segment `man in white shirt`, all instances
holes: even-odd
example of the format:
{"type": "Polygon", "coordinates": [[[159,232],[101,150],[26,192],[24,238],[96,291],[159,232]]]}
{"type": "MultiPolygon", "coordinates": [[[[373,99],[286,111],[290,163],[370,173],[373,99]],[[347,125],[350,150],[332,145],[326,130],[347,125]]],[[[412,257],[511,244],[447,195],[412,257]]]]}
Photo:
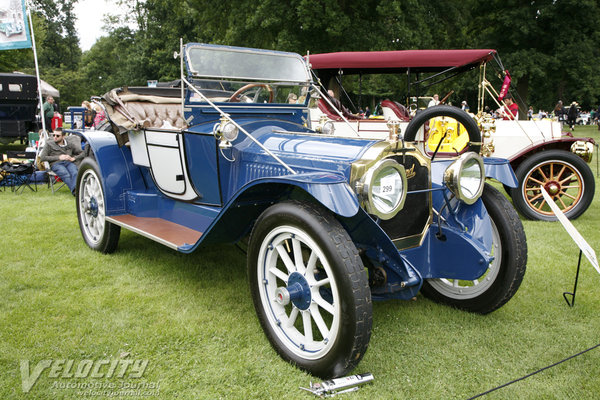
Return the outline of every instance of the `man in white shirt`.
{"type": "Polygon", "coordinates": [[[439,95],[434,93],[433,98],[428,104],[428,108],[434,106],[439,105],[440,101],[439,100],[439,95]]]}

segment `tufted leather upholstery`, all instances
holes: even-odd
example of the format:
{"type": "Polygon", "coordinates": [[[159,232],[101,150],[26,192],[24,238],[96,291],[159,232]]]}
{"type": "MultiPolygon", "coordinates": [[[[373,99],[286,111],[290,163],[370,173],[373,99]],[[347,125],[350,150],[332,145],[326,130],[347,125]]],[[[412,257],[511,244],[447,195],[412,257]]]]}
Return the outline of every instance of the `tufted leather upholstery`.
{"type": "Polygon", "coordinates": [[[162,96],[154,94],[146,94],[134,93],[125,88],[123,89],[115,89],[106,94],[103,98],[103,102],[107,110],[109,116],[112,123],[118,127],[119,134],[123,134],[132,130],[134,131],[147,128],[170,129],[182,130],[187,128],[187,124],[182,114],[181,98],[170,96],[162,96]]]}
{"type": "Polygon", "coordinates": [[[186,125],[185,121],[182,115],[181,104],[161,104],[146,102],[137,101],[125,103],[126,109],[133,118],[138,121],[139,125],[145,128],[185,129],[186,125]]]}

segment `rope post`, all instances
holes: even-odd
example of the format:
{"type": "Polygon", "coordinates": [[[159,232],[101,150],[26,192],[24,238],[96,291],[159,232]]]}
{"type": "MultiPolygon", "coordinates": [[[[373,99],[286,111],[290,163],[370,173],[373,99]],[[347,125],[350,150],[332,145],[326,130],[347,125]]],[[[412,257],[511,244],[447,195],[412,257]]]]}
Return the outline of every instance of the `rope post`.
{"type": "Polygon", "coordinates": [[[577,267],[573,292],[563,292],[563,296],[569,307],[573,307],[575,303],[575,299],[576,291],[578,283],[578,279],[579,275],[582,256],[582,250],[579,251],[578,263],[577,267]],[[571,301],[566,297],[570,295],[571,297],[571,301]]]}

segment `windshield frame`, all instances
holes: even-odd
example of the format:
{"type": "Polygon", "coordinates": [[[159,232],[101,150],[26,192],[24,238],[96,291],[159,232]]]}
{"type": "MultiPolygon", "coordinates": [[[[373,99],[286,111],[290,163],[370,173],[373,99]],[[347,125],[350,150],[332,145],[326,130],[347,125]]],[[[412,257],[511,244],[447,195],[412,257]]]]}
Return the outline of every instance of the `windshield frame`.
{"type": "Polygon", "coordinates": [[[238,80],[258,82],[285,82],[299,84],[310,84],[311,80],[309,68],[303,57],[295,53],[228,46],[193,43],[188,43],[184,47],[185,61],[189,78],[202,78],[220,80],[238,80]],[[209,62],[202,66],[200,60],[212,55],[226,60],[217,64],[209,62]],[[255,73],[250,73],[255,66],[255,73]],[[216,72],[219,70],[225,70],[225,72],[216,72]]]}

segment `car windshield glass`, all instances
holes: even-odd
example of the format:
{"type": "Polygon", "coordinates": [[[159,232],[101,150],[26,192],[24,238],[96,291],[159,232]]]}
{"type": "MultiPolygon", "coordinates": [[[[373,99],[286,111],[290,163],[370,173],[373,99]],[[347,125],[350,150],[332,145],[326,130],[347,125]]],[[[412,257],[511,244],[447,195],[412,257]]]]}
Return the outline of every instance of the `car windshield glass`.
{"type": "MultiPolygon", "coordinates": [[[[193,85],[197,89],[212,102],[247,103],[306,104],[309,86],[287,82],[271,82],[267,83],[246,81],[213,80],[203,79],[193,79],[193,85]]],[[[204,98],[193,90],[190,94],[189,102],[196,103],[204,102],[204,98]]]]}
{"type": "Polygon", "coordinates": [[[260,81],[309,82],[309,75],[304,60],[298,54],[273,51],[235,48],[231,47],[194,44],[186,47],[188,68],[192,76],[260,81]]]}

